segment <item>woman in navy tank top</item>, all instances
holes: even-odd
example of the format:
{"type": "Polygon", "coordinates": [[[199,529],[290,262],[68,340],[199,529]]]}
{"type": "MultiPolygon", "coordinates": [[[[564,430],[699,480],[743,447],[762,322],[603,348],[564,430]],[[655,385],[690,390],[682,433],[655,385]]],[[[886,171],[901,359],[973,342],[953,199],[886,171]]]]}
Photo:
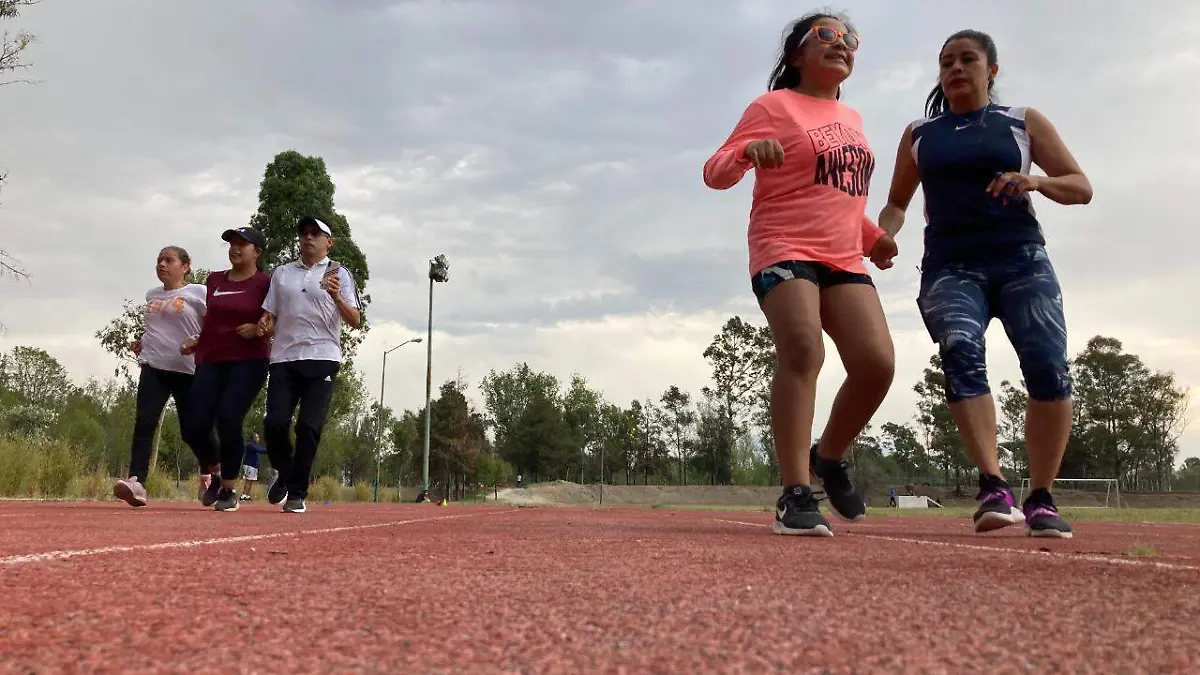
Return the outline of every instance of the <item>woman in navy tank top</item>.
{"type": "Polygon", "coordinates": [[[879,218],[880,227],[895,237],[918,183],[924,188],[926,222],[918,305],[929,334],[939,346],[946,396],[967,450],[980,472],[979,506],[974,515],[975,531],[986,532],[1025,521],[1030,536],[1070,538],[1073,530],[1059,515],[1050,492],[1068,441],[1073,410],[1062,294],[1031,199],[1035,192],[1063,205],[1090,203],[1093,188],[1051,123],[1033,108],[1000,106],[991,95],[998,70],[996,45],[987,34],[963,30],[946,40],[939,55],[939,82],[928,97],[926,117],[907,126],[900,142],[888,201],[879,218]],[[1018,355],[1029,397],[1026,426],[1031,491],[1019,510],[998,461],[995,403],[987,381],[984,336],[991,319],[998,317],[1018,355]],[[1035,163],[1047,176],[1030,173],[1035,163]]]}

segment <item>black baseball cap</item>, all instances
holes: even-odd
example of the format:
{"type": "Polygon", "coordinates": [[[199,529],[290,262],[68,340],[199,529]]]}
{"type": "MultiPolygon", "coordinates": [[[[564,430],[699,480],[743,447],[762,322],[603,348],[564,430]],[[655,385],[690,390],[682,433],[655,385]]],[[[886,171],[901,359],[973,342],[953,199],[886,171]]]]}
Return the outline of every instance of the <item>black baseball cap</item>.
{"type": "Polygon", "coordinates": [[[297,225],[297,229],[298,233],[302,234],[305,228],[310,225],[314,226],[322,233],[329,237],[333,236],[330,226],[322,220],[312,215],[307,215],[299,218],[297,225]]]}
{"type": "Polygon", "coordinates": [[[245,226],[227,230],[221,235],[224,241],[228,242],[235,236],[239,236],[251,243],[260,249],[265,249],[267,244],[266,240],[263,234],[253,227],[245,226]]]}

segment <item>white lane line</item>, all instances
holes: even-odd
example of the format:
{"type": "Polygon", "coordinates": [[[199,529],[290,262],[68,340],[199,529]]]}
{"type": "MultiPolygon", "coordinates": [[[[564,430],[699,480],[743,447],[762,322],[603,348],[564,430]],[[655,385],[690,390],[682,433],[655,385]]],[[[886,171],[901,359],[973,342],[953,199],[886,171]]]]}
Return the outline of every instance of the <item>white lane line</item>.
{"type": "Polygon", "coordinates": [[[149,544],[110,546],[90,549],[64,550],[33,554],[7,556],[0,558],[0,566],[13,566],[79,557],[128,552],[191,548],[209,545],[234,543],[295,536],[315,535],[365,530],[419,523],[509,513],[516,512],[509,510],[492,512],[451,515],[428,518],[418,518],[378,523],[327,528],[224,537],[208,539],[168,542],[149,544]]]}
{"type": "MultiPolygon", "coordinates": [[[[1141,559],[1118,558],[1095,554],[1076,554],[1047,551],[975,545],[940,541],[858,533],[848,535],[853,538],[863,538],[922,545],[963,549],[991,553],[1002,553],[1043,557],[1048,556],[1068,561],[1082,561],[1139,567],[1147,567],[1180,571],[1200,571],[1200,566],[1159,562],[1141,559]]],[[[767,527],[762,523],[754,523],[732,520],[712,519],[717,522],[756,527],[767,527]]]]}

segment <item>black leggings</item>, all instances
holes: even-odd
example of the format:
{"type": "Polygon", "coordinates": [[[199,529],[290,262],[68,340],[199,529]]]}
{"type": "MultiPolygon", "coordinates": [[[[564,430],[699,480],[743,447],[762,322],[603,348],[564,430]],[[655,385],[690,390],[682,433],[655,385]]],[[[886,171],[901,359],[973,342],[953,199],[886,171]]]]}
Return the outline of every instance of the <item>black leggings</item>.
{"type": "Polygon", "coordinates": [[[205,363],[197,366],[190,397],[188,424],[183,427],[183,437],[198,455],[214,458],[210,465],[220,462],[222,480],[237,480],[244,453],[244,420],[251,406],[266,381],[268,362],[265,358],[240,361],[205,363]],[[212,434],[215,423],[216,437],[212,434]]]}
{"type": "MultiPolygon", "coordinates": [[[[165,406],[169,397],[174,399],[181,429],[187,425],[191,392],[194,377],[190,374],[159,369],[141,364],[136,397],[136,414],[131,446],[131,458],[129,475],[144,484],[149,473],[153,442],[165,406]]],[[[206,458],[189,440],[188,442],[203,470],[206,458]]],[[[208,464],[216,462],[214,456],[208,464]]]]}

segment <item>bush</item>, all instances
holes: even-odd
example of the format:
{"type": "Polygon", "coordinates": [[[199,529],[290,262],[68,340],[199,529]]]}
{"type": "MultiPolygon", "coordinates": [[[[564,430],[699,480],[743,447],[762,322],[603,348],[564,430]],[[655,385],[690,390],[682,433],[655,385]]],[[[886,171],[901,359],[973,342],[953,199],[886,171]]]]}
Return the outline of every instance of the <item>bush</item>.
{"type": "Polygon", "coordinates": [[[80,464],[77,453],[70,447],[60,442],[46,442],[41,444],[41,461],[38,466],[37,487],[38,496],[64,498],[70,495],[72,484],[79,472],[80,464]]]}
{"type": "Polygon", "coordinates": [[[72,487],[80,471],[78,453],[69,445],[55,440],[4,437],[0,439],[0,496],[15,497],[69,497],[72,493],[72,487]]]}
{"type": "Polygon", "coordinates": [[[97,500],[106,498],[111,495],[112,486],[111,480],[103,470],[88,474],[76,476],[70,489],[70,495],[75,498],[97,500]]]}
{"type": "Polygon", "coordinates": [[[160,464],[152,470],[151,470],[145,484],[147,495],[150,499],[161,500],[169,500],[177,497],[178,493],[176,482],[170,476],[167,470],[160,464]]]}
{"type": "Polygon", "coordinates": [[[329,501],[333,502],[340,501],[341,485],[337,480],[329,476],[322,476],[313,483],[309,490],[308,497],[310,501],[329,501]]]}
{"type": "Polygon", "coordinates": [[[354,484],[354,500],[360,502],[368,502],[372,500],[373,492],[371,485],[365,481],[361,480],[354,484]]]}
{"type": "Polygon", "coordinates": [[[37,470],[38,458],[37,453],[30,442],[0,437],[0,496],[12,497],[21,496],[32,496],[37,480],[37,470]]]}

